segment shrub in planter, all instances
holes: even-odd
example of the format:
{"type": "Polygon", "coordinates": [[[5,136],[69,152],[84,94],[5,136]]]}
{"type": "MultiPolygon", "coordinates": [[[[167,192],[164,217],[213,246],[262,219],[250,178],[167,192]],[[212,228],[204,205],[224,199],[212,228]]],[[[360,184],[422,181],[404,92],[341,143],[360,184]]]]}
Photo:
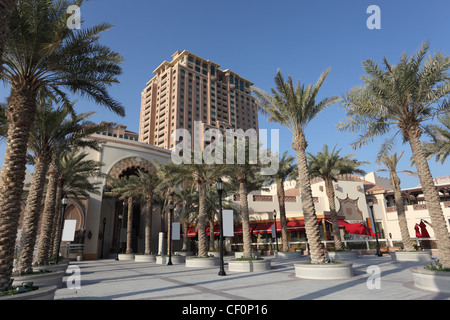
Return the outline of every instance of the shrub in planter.
{"type": "Polygon", "coordinates": [[[7,291],[0,292],[0,301],[9,300],[53,300],[56,292],[57,288],[56,286],[42,287],[34,286],[34,282],[24,282],[19,286],[15,286],[11,289],[7,291]]]}
{"type": "Polygon", "coordinates": [[[38,271],[31,274],[21,275],[13,275],[13,286],[20,286],[24,282],[34,282],[35,285],[41,287],[53,286],[57,286],[57,288],[61,288],[63,283],[63,278],[65,274],[65,271],[53,271],[42,269],[38,271]]]}
{"type": "Polygon", "coordinates": [[[414,285],[421,289],[437,292],[450,293],[450,268],[443,268],[442,264],[440,264],[439,260],[436,260],[434,264],[431,263],[424,267],[414,267],[409,269],[413,275],[414,285]]]}
{"type": "Polygon", "coordinates": [[[310,262],[299,264],[294,264],[295,270],[295,276],[300,278],[309,279],[325,280],[338,279],[346,279],[352,277],[353,275],[352,263],[347,262],[335,261],[331,261],[324,263],[314,264],[310,262]]]}

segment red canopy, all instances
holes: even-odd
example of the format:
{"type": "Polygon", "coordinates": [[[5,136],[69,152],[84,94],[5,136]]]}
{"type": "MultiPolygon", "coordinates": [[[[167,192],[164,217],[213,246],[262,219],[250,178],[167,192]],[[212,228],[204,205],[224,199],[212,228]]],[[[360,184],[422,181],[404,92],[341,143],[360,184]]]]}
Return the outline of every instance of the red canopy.
{"type": "Polygon", "coordinates": [[[421,235],[419,226],[416,224],[414,228],[415,229],[415,233],[417,238],[422,238],[422,235],[421,235]]]}
{"type": "Polygon", "coordinates": [[[364,224],[362,223],[349,223],[345,221],[341,220],[337,222],[339,223],[339,224],[344,226],[345,230],[349,233],[354,234],[367,235],[372,236],[376,236],[374,232],[364,224]]]}
{"type": "Polygon", "coordinates": [[[427,230],[426,226],[422,220],[419,225],[419,226],[421,230],[421,237],[424,238],[430,238],[430,236],[427,230]]]}

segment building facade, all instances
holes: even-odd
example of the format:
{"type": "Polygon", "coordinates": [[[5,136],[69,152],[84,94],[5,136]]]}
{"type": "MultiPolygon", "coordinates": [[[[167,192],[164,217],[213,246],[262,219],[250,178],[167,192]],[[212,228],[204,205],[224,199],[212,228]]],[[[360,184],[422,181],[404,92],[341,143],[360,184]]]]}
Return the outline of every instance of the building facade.
{"type": "Polygon", "coordinates": [[[194,138],[201,139],[203,137],[194,135],[203,135],[204,131],[210,128],[218,129],[223,132],[227,129],[254,129],[258,132],[258,117],[255,99],[251,95],[251,86],[254,84],[230,70],[220,70],[220,64],[207,60],[187,51],[177,51],[172,56],[172,62],[165,61],[153,71],[155,75],[147,84],[141,95],[141,109],[139,131],[139,141],[165,149],[172,149],[181,141],[180,137],[175,137],[176,129],[186,129],[191,135],[193,144],[194,138]],[[200,132],[194,132],[195,122],[202,124],[200,132]]]}

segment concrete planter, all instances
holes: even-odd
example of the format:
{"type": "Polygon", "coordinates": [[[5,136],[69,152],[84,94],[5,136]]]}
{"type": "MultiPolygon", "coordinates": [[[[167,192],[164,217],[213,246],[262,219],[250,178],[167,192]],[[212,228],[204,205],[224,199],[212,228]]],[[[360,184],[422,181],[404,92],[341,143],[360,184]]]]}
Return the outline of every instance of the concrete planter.
{"type": "Polygon", "coordinates": [[[185,262],[185,266],[188,267],[202,267],[204,268],[215,267],[219,266],[220,262],[218,258],[211,258],[213,257],[206,258],[190,257],[186,257],[185,262]]]}
{"type": "Polygon", "coordinates": [[[156,262],[156,255],[151,255],[153,254],[147,255],[148,254],[144,254],[142,255],[135,255],[135,257],[134,261],[137,262],[152,262],[152,263],[156,262]]]}
{"type": "Polygon", "coordinates": [[[393,261],[399,261],[397,262],[408,261],[432,261],[431,254],[430,252],[424,251],[409,252],[405,251],[404,252],[400,251],[396,251],[398,252],[390,252],[390,255],[393,261]]]}
{"type": "Polygon", "coordinates": [[[38,289],[30,292],[24,293],[8,296],[0,297],[0,301],[11,300],[54,300],[55,293],[58,287],[54,286],[49,286],[47,287],[41,287],[38,289]]]}
{"type": "Polygon", "coordinates": [[[263,260],[250,260],[242,261],[230,260],[228,263],[228,270],[230,271],[241,272],[263,272],[271,270],[271,259],[265,259],[263,260]]]}
{"type": "Polygon", "coordinates": [[[334,261],[349,260],[356,259],[357,257],[357,253],[353,251],[327,251],[326,254],[326,258],[334,261]]]}
{"type": "Polygon", "coordinates": [[[294,251],[290,252],[275,252],[274,257],[276,259],[294,259],[302,257],[303,255],[302,251],[294,251]]]}
{"type": "MultiPolygon", "coordinates": [[[[172,264],[181,264],[185,263],[185,256],[172,256],[171,259],[172,264]]],[[[168,265],[167,264],[170,258],[167,256],[156,256],[156,264],[168,265]]]]}
{"type": "Polygon", "coordinates": [[[20,286],[24,282],[33,282],[34,286],[43,287],[56,286],[57,288],[61,288],[63,283],[63,278],[65,274],[65,271],[55,271],[53,272],[36,275],[21,276],[13,277],[13,286],[20,286]]]}
{"type": "Polygon", "coordinates": [[[193,256],[193,252],[191,251],[176,251],[175,254],[182,256],[193,256]]]}
{"type": "MultiPolygon", "coordinates": [[[[257,258],[261,257],[261,253],[259,252],[251,252],[251,257],[256,258],[257,258]]],[[[243,256],[243,252],[235,252],[235,258],[242,258],[243,256]]]]}
{"type": "Polygon", "coordinates": [[[118,257],[120,261],[131,261],[135,260],[135,254],[119,254],[118,257]]]}
{"type": "Polygon", "coordinates": [[[425,269],[424,267],[414,267],[409,269],[412,273],[414,281],[414,285],[418,288],[435,292],[450,293],[450,272],[446,271],[437,271],[425,269]]]}
{"type": "Polygon", "coordinates": [[[66,271],[68,267],[69,263],[69,261],[68,260],[64,260],[57,265],[53,265],[42,267],[33,267],[33,272],[37,272],[42,269],[53,271],[66,271]]]}
{"type": "Polygon", "coordinates": [[[324,280],[341,279],[347,279],[352,277],[353,275],[352,263],[346,262],[336,264],[332,263],[320,264],[294,264],[295,270],[295,276],[299,278],[310,279],[324,280]]]}

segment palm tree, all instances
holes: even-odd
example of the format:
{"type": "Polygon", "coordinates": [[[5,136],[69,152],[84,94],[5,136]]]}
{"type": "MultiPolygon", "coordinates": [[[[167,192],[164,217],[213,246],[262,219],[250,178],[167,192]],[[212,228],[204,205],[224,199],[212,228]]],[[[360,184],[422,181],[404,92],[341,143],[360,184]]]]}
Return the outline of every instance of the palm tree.
{"type": "Polygon", "coordinates": [[[440,258],[444,267],[450,267],[450,241],[440,201],[420,139],[425,129],[425,122],[449,110],[448,100],[445,100],[450,92],[450,78],[448,72],[450,65],[450,57],[445,57],[441,52],[431,55],[425,60],[429,47],[429,43],[424,43],[416,54],[408,58],[404,53],[397,65],[392,65],[384,58],[382,67],[370,59],[362,63],[367,74],[362,77],[364,85],[353,89],[346,94],[342,105],[347,111],[347,118],[338,125],[338,129],[353,132],[362,132],[358,140],[353,144],[355,148],[368,144],[376,137],[383,136],[392,130],[396,130],[395,134],[387,138],[381,146],[380,154],[390,152],[394,144],[396,136],[400,134],[404,143],[409,143],[417,170],[437,241],[440,258]]]}
{"type": "MultiPolygon", "coordinates": [[[[1,16],[0,23],[0,58],[3,54],[4,48],[4,46],[9,35],[9,20],[11,16],[13,9],[14,4],[17,0],[0,0],[0,18],[1,16]]],[[[0,74],[2,71],[2,63],[0,60],[0,74]]]]}
{"type": "Polygon", "coordinates": [[[104,163],[92,160],[85,160],[89,153],[81,152],[76,149],[71,149],[70,151],[58,157],[52,162],[50,171],[46,198],[42,215],[42,223],[35,263],[39,265],[48,264],[50,257],[53,252],[50,250],[53,243],[53,239],[54,231],[59,229],[59,224],[54,222],[60,220],[54,218],[61,215],[55,211],[55,207],[64,195],[72,197],[76,199],[81,196],[87,197],[91,194],[99,194],[98,189],[100,182],[94,183],[90,182],[90,178],[95,178],[99,176],[100,168],[104,163]],[[63,191],[60,199],[56,197],[58,187],[63,191]]]}
{"type": "Polygon", "coordinates": [[[276,89],[271,89],[272,95],[266,93],[260,89],[254,88],[259,108],[268,118],[269,122],[279,122],[291,131],[293,135],[293,141],[292,148],[297,152],[297,162],[303,211],[305,222],[305,227],[311,254],[311,259],[312,263],[322,263],[325,259],[324,251],[321,244],[319,228],[312,195],[311,186],[307,165],[306,153],[307,143],[305,132],[307,125],[324,109],[340,100],[340,97],[335,97],[325,98],[318,102],[316,100],[318,93],[330,70],[328,69],[322,73],[315,85],[302,85],[299,80],[295,88],[291,77],[285,82],[283,76],[279,70],[275,78],[276,89]]]}
{"type": "Polygon", "coordinates": [[[93,115],[89,113],[76,116],[74,118],[66,120],[66,117],[71,109],[64,106],[54,110],[51,104],[42,99],[38,107],[36,120],[31,131],[29,142],[29,148],[33,155],[34,171],[30,189],[28,195],[24,216],[19,259],[17,260],[16,273],[20,274],[32,272],[32,266],[33,254],[38,225],[38,221],[41,211],[43,193],[46,176],[51,160],[51,156],[63,144],[63,148],[89,145],[96,149],[98,144],[94,141],[84,139],[100,128],[98,126],[92,127],[86,129],[82,127],[85,119],[93,115]]]}
{"type": "Polygon", "coordinates": [[[107,23],[78,31],[67,28],[66,23],[69,15],[66,11],[68,6],[72,4],[80,6],[83,0],[73,1],[30,0],[20,1],[14,7],[10,20],[10,35],[6,42],[3,55],[3,71],[0,78],[11,85],[7,111],[8,126],[8,135],[3,168],[0,179],[0,225],[0,238],[5,240],[0,242],[0,252],[4,253],[4,258],[0,260],[0,291],[6,290],[10,287],[14,247],[20,211],[20,204],[26,169],[26,156],[29,133],[35,118],[38,92],[42,92],[56,99],[58,97],[68,102],[68,93],[81,94],[108,108],[119,115],[124,115],[124,108],[108,94],[108,87],[118,82],[117,77],[121,72],[120,64],[123,60],[121,56],[98,42],[99,34],[111,28],[107,23]]]}
{"type": "Polygon", "coordinates": [[[442,125],[430,125],[427,131],[430,135],[433,140],[430,142],[424,142],[423,145],[425,156],[429,159],[436,155],[436,161],[444,164],[445,161],[450,153],[450,111],[448,111],[442,116],[437,117],[442,125]]]}
{"type": "Polygon", "coordinates": [[[294,180],[298,175],[297,170],[297,166],[298,165],[294,164],[295,158],[287,154],[289,153],[286,150],[279,161],[279,169],[276,174],[272,175],[269,183],[275,183],[277,187],[277,194],[279,205],[280,221],[281,231],[281,235],[283,250],[285,252],[289,251],[289,245],[287,229],[287,224],[285,202],[285,197],[284,182],[288,180],[294,180]]]}
{"type": "Polygon", "coordinates": [[[136,176],[130,176],[125,187],[122,189],[126,195],[130,198],[137,199],[141,199],[144,203],[143,207],[146,213],[145,216],[145,235],[144,242],[145,246],[144,253],[147,254],[151,254],[151,234],[152,224],[153,202],[154,198],[155,190],[159,182],[159,179],[154,169],[147,172],[139,170],[136,176]]]}
{"type": "Polygon", "coordinates": [[[195,157],[193,153],[191,155],[191,163],[185,163],[177,165],[178,164],[169,163],[164,166],[164,169],[166,173],[163,183],[175,185],[181,184],[182,182],[189,181],[195,184],[199,193],[199,203],[198,232],[198,257],[207,257],[208,249],[206,238],[206,219],[207,215],[206,206],[206,198],[207,186],[216,182],[218,178],[223,176],[225,166],[217,165],[210,165],[203,163],[198,164],[194,162],[195,157]]]}
{"type": "Polygon", "coordinates": [[[126,250],[125,254],[129,254],[133,253],[133,245],[132,247],[133,239],[133,233],[132,229],[133,221],[133,196],[129,195],[131,194],[130,190],[132,187],[133,183],[137,183],[135,180],[135,176],[129,176],[125,178],[116,178],[108,177],[110,181],[111,190],[105,194],[124,200],[124,206],[127,201],[127,227],[126,250]]]}
{"type": "Polygon", "coordinates": [[[179,208],[179,219],[182,224],[184,236],[183,238],[182,251],[186,251],[188,248],[188,238],[187,236],[189,224],[192,220],[192,214],[199,208],[195,206],[198,204],[198,192],[194,190],[191,186],[187,187],[181,188],[175,192],[174,198],[175,200],[175,204],[173,204],[179,208]]]}
{"type": "Polygon", "coordinates": [[[348,174],[365,174],[364,170],[358,169],[359,166],[368,162],[360,162],[353,158],[356,155],[350,154],[343,156],[339,154],[341,150],[336,150],[336,145],[330,153],[328,146],[324,145],[322,152],[318,152],[316,156],[308,152],[308,166],[311,179],[312,178],[320,178],[324,180],[326,192],[329,203],[332,226],[333,237],[336,250],[344,250],[341,239],[336,211],[335,194],[333,183],[338,180],[339,175],[348,174]]]}
{"type": "MultiPolygon", "coordinates": [[[[396,207],[399,225],[401,233],[403,245],[405,250],[412,251],[415,249],[411,241],[410,236],[408,229],[402,194],[401,193],[400,180],[397,173],[397,166],[404,152],[403,150],[400,154],[394,153],[390,156],[384,155],[379,159],[379,163],[385,166],[388,169],[381,169],[377,171],[388,171],[390,176],[390,182],[394,192],[394,196],[396,207]]],[[[416,174],[410,171],[405,170],[400,172],[411,174],[416,174]]]]}

